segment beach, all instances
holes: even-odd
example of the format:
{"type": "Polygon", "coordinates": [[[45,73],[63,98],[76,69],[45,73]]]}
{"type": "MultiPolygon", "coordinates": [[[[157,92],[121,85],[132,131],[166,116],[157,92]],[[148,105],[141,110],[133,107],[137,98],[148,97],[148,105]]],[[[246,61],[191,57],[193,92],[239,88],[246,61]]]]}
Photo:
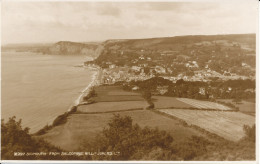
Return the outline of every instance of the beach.
{"type": "MultiPolygon", "coordinates": [[[[100,79],[101,69],[97,67],[91,67],[96,70],[97,70],[92,76],[92,80],[90,84],[85,88],[83,88],[85,89],[81,91],[81,93],[78,98],[74,101],[74,105],[72,106],[76,106],[80,105],[80,104],[83,100],[84,96],[88,95],[92,87],[97,86],[95,85],[99,85],[100,81],[100,79]]],[[[72,109],[70,108],[68,111],[69,111],[72,109]]]]}

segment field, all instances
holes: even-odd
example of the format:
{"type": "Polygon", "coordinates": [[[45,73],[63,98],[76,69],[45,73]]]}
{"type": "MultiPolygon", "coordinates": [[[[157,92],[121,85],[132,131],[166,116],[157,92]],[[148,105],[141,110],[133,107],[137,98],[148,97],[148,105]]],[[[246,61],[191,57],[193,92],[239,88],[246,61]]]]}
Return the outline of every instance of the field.
{"type": "Polygon", "coordinates": [[[86,105],[82,105],[78,106],[77,112],[84,113],[99,113],[110,112],[121,111],[137,109],[144,109],[149,106],[149,105],[139,93],[133,92],[124,91],[120,86],[99,86],[94,88],[97,95],[96,97],[90,98],[96,101],[94,102],[96,103],[86,105]]]}
{"type": "Polygon", "coordinates": [[[248,115],[238,112],[233,112],[211,111],[195,110],[173,109],[162,109],[161,112],[177,117],[187,122],[187,124],[191,125],[195,125],[200,127],[212,133],[214,133],[226,139],[233,141],[237,141],[241,139],[244,135],[243,127],[244,125],[248,125],[252,126],[255,122],[255,118],[252,116],[248,115]]]}
{"type": "Polygon", "coordinates": [[[86,105],[82,105],[78,107],[77,112],[92,113],[100,113],[105,112],[120,111],[136,109],[145,109],[148,105],[149,104],[145,101],[121,101],[119,102],[100,102],[92,104],[86,105]]]}
{"type": "MultiPolygon", "coordinates": [[[[112,117],[113,117],[113,113],[103,113],[101,114],[73,114],[68,117],[68,121],[65,124],[57,126],[52,129],[45,134],[40,137],[44,138],[47,141],[66,150],[71,151],[77,151],[85,142],[93,140],[96,136],[96,135],[100,133],[107,124],[112,117]]],[[[181,141],[193,135],[203,135],[198,131],[189,127],[185,127],[178,121],[162,115],[153,112],[148,110],[141,110],[139,111],[135,111],[119,112],[119,114],[123,116],[127,115],[132,117],[134,125],[136,123],[143,127],[148,126],[153,128],[158,127],[158,129],[167,131],[171,134],[176,141],[181,141]]]]}
{"type": "Polygon", "coordinates": [[[178,100],[191,105],[199,109],[209,109],[224,110],[230,110],[232,109],[228,107],[218,103],[213,102],[205,101],[196,100],[187,98],[177,98],[177,100],[178,100]]]}
{"type": "Polygon", "coordinates": [[[236,106],[239,107],[239,111],[241,111],[241,112],[253,115],[255,115],[255,114],[256,110],[255,112],[256,107],[254,106],[257,105],[253,102],[245,101],[240,102],[242,103],[237,104],[231,101],[233,100],[229,99],[217,99],[217,101],[223,101],[221,102],[231,103],[236,106]]]}
{"type": "Polygon", "coordinates": [[[157,96],[152,96],[152,100],[154,104],[156,109],[165,108],[196,108],[193,106],[178,100],[177,98],[173,97],[157,96]]]}
{"type": "Polygon", "coordinates": [[[125,101],[144,101],[143,97],[139,93],[133,92],[124,91],[120,86],[97,86],[99,87],[95,87],[95,92],[97,93],[97,97],[91,98],[97,102],[102,102],[125,101]]]}
{"type": "Polygon", "coordinates": [[[206,109],[224,110],[231,110],[230,108],[218,103],[211,102],[207,101],[196,100],[187,98],[177,98],[173,97],[157,96],[153,96],[152,99],[155,105],[156,110],[157,109],[168,108],[187,108],[206,109]]]}

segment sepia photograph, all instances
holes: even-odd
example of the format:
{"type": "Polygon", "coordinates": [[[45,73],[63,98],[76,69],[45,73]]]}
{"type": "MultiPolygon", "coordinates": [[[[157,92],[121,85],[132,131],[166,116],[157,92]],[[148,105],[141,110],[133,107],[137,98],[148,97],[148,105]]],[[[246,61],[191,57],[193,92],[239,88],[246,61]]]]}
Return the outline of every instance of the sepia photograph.
{"type": "Polygon", "coordinates": [[[1,7],[1,161],[17,160],[25,162],[31,160],[58,161],[69,160],[78,162],[113,161],[161,162],[200,161],[246,161],[253,164],[257,164],[259,147],[257,130],[258,116],[257,106],[258,102],[257,80],[258,66],[257,58],[259,48],[258,44],[259,2],[255,0],[205,0],[163,1],[97,0],[74,1],[66,0],[1,0],[1,7]]]}

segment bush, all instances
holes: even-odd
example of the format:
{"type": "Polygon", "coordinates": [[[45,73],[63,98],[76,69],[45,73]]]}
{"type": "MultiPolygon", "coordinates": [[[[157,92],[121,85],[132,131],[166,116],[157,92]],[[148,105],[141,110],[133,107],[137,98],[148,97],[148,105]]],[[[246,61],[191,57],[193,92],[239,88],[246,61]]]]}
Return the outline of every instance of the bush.
{"type": "Polygon", "coordinates": [[[66,111],[64,114],[58,116],[53,122],[52,126],[55,126],[60,125],[66,123],[68,114],[66,111]]]}
{"type": "Polygon", "coordinates": [[[245,139],[247,140],[255,143],[255,139],[256,135],[255,130],[255,124],[251,127],[247,125],[244,125],[243,129],[245,133],[245,139]]]}
{"type": "Polygon", "coordinates": [[[69,111],[68,113],[70,114],[76,112],[77,110],[77,106],[72,106],[69,111]]]}
{"type": "Polygon", "coordinates": [[[86,101],[92,97],[98,96],[97,95],[94,88],[92,87],[87,95],[83,97],[83,100],[86,101]]]}

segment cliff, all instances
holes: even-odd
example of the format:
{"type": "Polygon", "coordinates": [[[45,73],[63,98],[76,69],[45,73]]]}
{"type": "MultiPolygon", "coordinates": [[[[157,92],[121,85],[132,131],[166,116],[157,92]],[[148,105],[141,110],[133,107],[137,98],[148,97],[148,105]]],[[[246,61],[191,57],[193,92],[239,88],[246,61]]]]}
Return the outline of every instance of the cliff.
{"type": "Polygon", "coordinates": [[[96,43],[81,43],[65,41],[61,41],[54,44],[48,48],[46,53],[60,55],[85,55],[89,56],[96,57],[100,54],[103,48],[104,47],[100,44],[96,43]]]}

